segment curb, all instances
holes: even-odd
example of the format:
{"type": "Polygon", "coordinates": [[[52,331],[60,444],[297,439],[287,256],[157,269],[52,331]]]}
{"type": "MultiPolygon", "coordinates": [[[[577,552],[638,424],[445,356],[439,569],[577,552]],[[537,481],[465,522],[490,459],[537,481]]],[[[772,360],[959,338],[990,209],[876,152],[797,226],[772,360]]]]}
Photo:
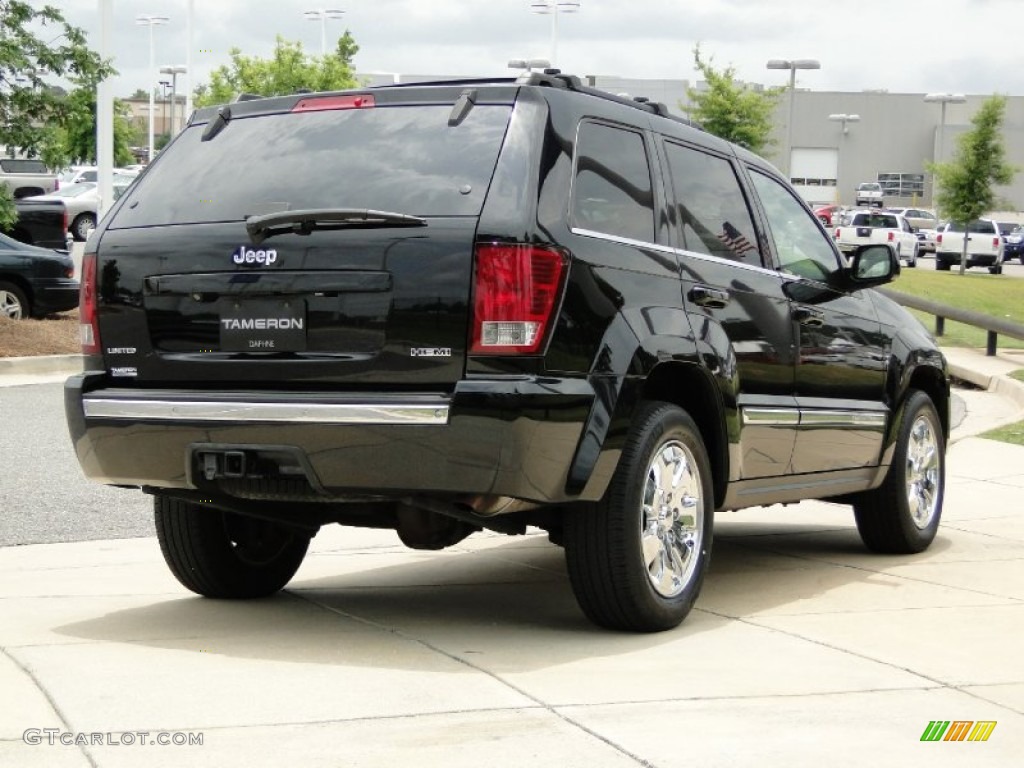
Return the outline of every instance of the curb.
{"type": "Polygon", "coordinates": [[[31,375],[54,374],[72,374],[81,372],[83,368],[82,355],[78,354],[63,355],[33,356],[0,358],[0,375],[31,375]]]}

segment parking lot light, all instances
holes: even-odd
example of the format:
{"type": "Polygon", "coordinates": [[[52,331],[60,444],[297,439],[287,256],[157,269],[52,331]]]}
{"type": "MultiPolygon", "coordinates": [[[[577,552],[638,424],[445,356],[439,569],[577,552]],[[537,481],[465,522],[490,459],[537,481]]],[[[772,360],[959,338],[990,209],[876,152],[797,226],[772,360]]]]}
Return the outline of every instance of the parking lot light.
{"type": "Polygon", "coordinates": [[[840,113],[836,114],[830,114],[828,117],[829,121],[842,122],[842,133],[845,135],[849,133],[849,123],[854,123],[859,122],[861,118],[858,114],[851,114],[840,113]]]}
{"type": "Polygon", "coordinates": [[[821,69],[820,61],[813,59],[795,59],[791,60],[777,59],[767,61],[766,68],[777,70],[789,70],[790,76],[788,90],[789,95],[788,116],[786,135],[786,171],[787,177],[792,177],[792,142],[796,69],[821,69]]]}
{"type": "Polygon", "coordinates": [[[946,106],[950,103],[964,103],[966,99],[965,95],[961,94],[945,93],[929,93],[924,96],[924,101],[932,103],[940,103],[941,107],[940,120],[936,153],[935,162],[943,162],[944,156],[944,132],[946,113],[946,106]]]}

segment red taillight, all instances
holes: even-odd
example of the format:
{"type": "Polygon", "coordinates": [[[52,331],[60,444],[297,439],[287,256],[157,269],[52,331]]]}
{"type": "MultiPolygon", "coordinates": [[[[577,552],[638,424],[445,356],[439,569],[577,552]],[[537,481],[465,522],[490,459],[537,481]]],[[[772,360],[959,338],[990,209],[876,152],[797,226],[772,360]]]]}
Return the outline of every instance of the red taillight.
{"type": "Polygon", "coordinates": [[[840,229],[837,228],[834,232],[834,239],[839,241],[840,237],[840,229]]]}
{"type": "Polygon", "coordinates": [[[943,235],[941,234],[937,234],[936,237],[936,241],[937,245],[942,243],[943,235]]]}
{"type": "Polygon", "coordinates": [[[83,258],[81,276],[79,309],[81,345],[82,353],[86,355],[100,354],[100,344],[97,305],[97,258],[95,253],[86,253],[83,258]]]}
{"type": "Polygon", "coordinates": [[[375,104],[374,96],[366,93],[361,95],[331,96],[301,99],[290,111],[294,112],[358,109],[373,108],[375,104]]]}
{"type": "Polygon", "coordinates": [[[1002,242],[1000,237],[996,237],[994,238],[993,239],[993,248],[997,249],[1001,246],[1002,242]]]}
{"type": "Polygon", "coordinates": [[[566,255],[557,250],[527,245],[480,244],[476,248],[471,354],[494,355],[536,355],[542,348],[551,325],[558,302],[567,261],[566,255]]]}
{"type": "Polygon", "coordinates": [[[894,242],[896,238],[895,237],[895,233],[893,232],[888,232],[888,236],[887,238],[889,242],[894,242]]]}

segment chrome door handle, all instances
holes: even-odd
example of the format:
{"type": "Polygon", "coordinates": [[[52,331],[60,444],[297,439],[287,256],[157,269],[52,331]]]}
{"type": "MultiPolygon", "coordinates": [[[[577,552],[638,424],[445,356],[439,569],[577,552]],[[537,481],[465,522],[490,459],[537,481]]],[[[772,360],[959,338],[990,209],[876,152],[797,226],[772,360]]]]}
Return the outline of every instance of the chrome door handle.
{"type": "Polygon", "coordinates": [[[724,290],[712,288],[707,286],[698,285],[690,289],[689,298],[696,304],[703,307],[712,308],[723,308],[728,305],[731,299],[730,294],[724,290]]]}

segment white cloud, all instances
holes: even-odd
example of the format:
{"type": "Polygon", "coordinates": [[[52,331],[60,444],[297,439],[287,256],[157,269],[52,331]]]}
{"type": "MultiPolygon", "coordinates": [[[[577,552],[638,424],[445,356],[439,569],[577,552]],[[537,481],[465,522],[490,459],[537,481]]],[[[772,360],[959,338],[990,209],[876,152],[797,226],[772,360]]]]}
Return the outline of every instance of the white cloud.
{"type": "MultiPolygon", "coordinates": [[[[698,42],[717,68],[733,66],[739,79],[775,85],[785,83],[785,74],[764,69],[769,58],[818,58],[823,69],[799,74],[799,84],[810,89],[853,91],[883,88],[894,92],[961,91],[974,94],[1005,93],[1024,96],[1024,75],[1007,26],[1019,16],[1020,0],[897,0],[885,4],[872,0],[853,5],[789,0],[582,0],[581,12],[559,17],[559,65],[569,72],[641,78],[695,78],[692,50],[698,42]]],[[[350,29],[361,49],[355,60],[359,70],[436,74],[487,75],[505,74],[507,59],[548,55],[551,18],[530,13],[526,0],[333,0],[325,5],[346,10],[344,19],[327,21],[328,40],[350,29]]],[[[322,5],[300,0],[195,0],[194,70],[197,81],[203,81],[212,69],[228,61],[228,49],[238,47],[250,55],[269,56],[276,34],[302,42],[308,50],[319,51],[319,24],[307,21],[301,12],[322,5]]],[[[146,87],[149,51],[147,31],[133,22],[138,13],[170,15],[172,23],[155,31],[157,64],[184,63],[186,0],[115,0],[114,44],[118,94],[146,87]]],[[[98,0],[64,0],[59,4],[68,19],[97,39],[98,0]]]]}

